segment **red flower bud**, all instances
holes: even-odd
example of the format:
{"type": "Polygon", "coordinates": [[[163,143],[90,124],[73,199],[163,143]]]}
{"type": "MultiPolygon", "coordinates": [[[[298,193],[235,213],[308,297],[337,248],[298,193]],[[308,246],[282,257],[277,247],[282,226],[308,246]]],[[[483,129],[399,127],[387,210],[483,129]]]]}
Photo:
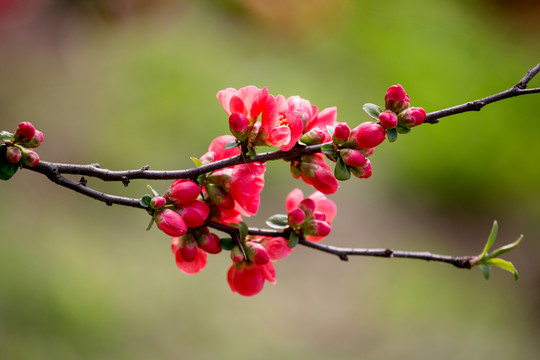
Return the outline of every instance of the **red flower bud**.
{"type": "Polygon", "coordinates": [[[187,230],[187,226],[181,216],[176,212],[170,209],[164,209],[166,210],[158,211],[154,214],[154,218],[159,229],[166,233],[168,235],[175,237],[179,237],[185,234],[187,230]]]}
{"type": "Polygon", "coordinates": [[[314,200],[310,198],[306,198],[302,200],[301,200],[298,207],[305,212],[306,216],[311,216],[316,207],[316,204],[314,200]]]}
{"type": "Polygon", "coordinates": [[[360,152],[360,151],[352,149],[346,148],[340,150],[340,155],[345,164],[351,166],[360,166],[364,165],[367,161],[366,157],[360,152]]]}
{"type": "Polygon", "coordinates": [[[368,161],[363,166],[359,167],[350,167],[350,169],[353,175],[359,178],[369,178],[372,174],[372,169],[371,164],[368,159],[368,161]]]}
{"type": "Polygon", "coordinates": [[[288,223],[291,227],[296,228],[300,227],[303,223],[306,217],[306,216],[305,212],[301,209],[299,208],[295,208],[288,213],[288,223]]]}
{"type": "Polygon", "coordinates": [[[39,163],[40,159],[38,154],[32,149],[23,148],[22,153],[22,160],[23,164],[29,167],[33,167],[37,165],[39,163]]]}
{"type": "Polygon", "coordinates": [[[185,223],[188,227],[193,228],[203,226],[209,214],[209,209],[208,205],[204,202],[200,200],[196,200],[186,204],[182,205],[179,210],[183,219],[185,223]]]}
{"type": "Polygon", "coordinates": [[[9,146],[6,151],[6,157],[9,162],[14,163],[19,163],[22,158],[22,154],[21,149],[15,146],[9,146]]]}
{"type": "Polygon", "coordinates": [[[318,211],[314,211],[313,215],[314,219],[324,221],[326,220],[326,214],[324,212],[320,211],[316,210],[318,211]]]}
{"type": "Polygon", "coordinates": [[[189,232],[182,236],[181,243],[179,251],[180,251],[183,259],[188,262],[192,262],[196,259],[198,250],[197,242],[192,232],[189,232]]]}
{"type": "Polygon", "coordinates": [[[379,114],[379,120],[384,128],[387,129],[391,129],[396,127],[398,123],[398,119],[395,113],[390,110],[385,110],[385,111],[379,114]]]}
{"type": "Polygon", "coordinates": [[[351,131],[347,123],[340,123],[336,125],[333,136],[333,142],[338,145],[345,143],[348,139],[350,135],[351,131]]]}
{"type": "Polygon", "coordinates": [[[384,141],[386,134],[386,130],[380,125],[376,123],[372,122],[364,122],[352,130],[351,134],[354,138],[357,147],[359,148],[366,149],[375,147],[384,141]]]}
{"type": "Polygon", "coordinates": [[[174,202],[180,204],[186,204],[195,200],[198,196],[201,190],[199,186],[194,182],[190,180],[184,179],[177,179],[170,187],[165,195],[165,197],[170,199],[174,202]]]}
{"type": "Polygon", "coordinates": [[[22,143],[30,141],[34,136],[36,131],[34,126],[29,122],[21,122],[18,126],[18,127],[15,134],[15,141],[18,142],[22,143]]]}
{"type": "Polygon", "coordinates": [[[385,97],[385,103],[386,109],[391,110],[394,112],[398,113],[405,109],[409,107],[409,96],[405,92],[405,91],[401,85],[397,84],[390,87],[387,91],[385,97]]]}
{"type": "Polygon", "coordinates": [[[43,141],[43,134],[41,131],[35,130],[35,133],[31,140],[23,143],[24,146],[30,148],[35,148],[39,146],[43,141]]]}
{"type": "Polygon", "coordinates": [[[237,140],[242,141],[246,140],[249,134],[250,126],[250,122],[246,116],[240,113],[232,113],[229,118],[229,126],[231,133],[235,136],[237,140]]]}
{"type": "Polygon", "coordinates": [[[249,260],[254,263],[258,265],[264,265],[270,261],[269,256],[264,246],[259,243],[251,241],[245,241],[245,250],[249,260]]]}
{"type": "Polygon", "coordinates": [[[243,261],[245,260],[244,256],[242,252],[238,246],[235,246],[231,251],[230,256],[233,262],[238,262],[243,261]]]}
{"type": "Polygon", "coordinates": [[[166,200],[164,197],[160,196],[156,196],[152,198],[150,202],[150,207],[154,209],[159,209],[163,208],[166,204],[166,200]]]}
{"type": "Polygon", "coordinates": [[[398,115],[399,123],[400,125],[408,127],[412,127],[420,125],[425,121],[426,114],[423,108],[417,107],[406,109],[398,115]]]}
{"type": "Polygon", "coordinates": [[[205,187],[208,194],[211,200],[218,206],[225,209],[230,209],[234,208],[234,200],[231,195],[227,192],[220,186],[212,184],[206,184],[205,187]]]}
{"type": "Polygon", "coordinates": [[[300,141],[307,145],[314,145],[323,143],[325,139],[326,135],[321,129],[317,128],[314,128],[304,134],[300,137],[300,141]]]}
{"type": "Polygon", "coordinates": [[[309,221],[306,225],[304,230],[304,234],[307,235],[319,237],[323,237],[327,236],[330,232],[331,230],[331,226],[325,221],[317,220],[316,219],[309,221]]]}
{"type": "Polygon", "coordinates": [[[198,244],[200,248],[207,252],[211,254],[215,254],[219,253],[223,250],[220,246],[220,239],[216,234],[208,232],[201,234],[197,239],[198,244]]]}

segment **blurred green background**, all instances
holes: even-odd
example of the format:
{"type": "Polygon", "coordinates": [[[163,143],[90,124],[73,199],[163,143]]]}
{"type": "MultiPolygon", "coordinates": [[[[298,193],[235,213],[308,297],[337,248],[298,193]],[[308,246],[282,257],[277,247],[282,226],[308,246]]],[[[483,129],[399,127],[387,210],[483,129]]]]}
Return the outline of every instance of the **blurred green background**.
{"type": "MultiPolygon", "coordinates": [[[[540,313],[538,220],[540,216],[538,95],[530,95],[490,105],[481,111],[446,118],[436,125],[423,125],[394,143],[380,146],[372,157],[374,175],[368,180],[350,180],[332,198],[338,205],[338,217],[326,243],[339,246],[382,247],[457,255],[479,254],[495,218],[500,222],[498,245],[513,241],[523,232],[524,243],[505,257],[515,263],[522,277],[516,283],[510,274],[494,269],[491,281],[485,281],[477,268],[470,271],[420,261],[354,258],[345,264],[334,257],[299,247],[290,257],[277,263],[277,285],[269,285],[255,298],[243,298],[229,291],[225,276],[230,262],[226,255],[210,256],[206,270],[194,276],[183,275],[175,266],[168,238],[156,230],[145,232],[148,216],[140,210],[107,206],[57,186],[35,172],[19,171],[11,181],[0,183],[0,359],[302,359],[441,359],[474,358],[481,359],[532,358],[540,349],[538,341],[540,313]]],[[[32,121],[46,136],[38,152],[43,160],[81,164],[97,162],[109,169],[133,169],[149,163],[152,169],[178,169],[192,166],[189,157],[202,155],[213,137],[228,133],[227,118],[214,95],[223,87],[268,86],[272,94],[300,95],[321,108],[338,106],[338,120],[354,125],[370,119],[360,110],[364,102],[382,103],[385,89],[398,82],[409,92],[413,105],[434,111],[507,90],[540,60],[540,7],[538,1],[366,1],[236,0],[221,1],[125,0],[0,0],[0,129],[13,131],[20,121],[32,121]]],[[[269,215],[284,212],[284,198],[293,187],[301,187],[308,195],[312,190],[290,177],[285,162],[269,163],[260,214],[248,223],[260,227],[269,215]]],[[[91,180],[88,185],[120,195],[138,197],[147,192],[147,181],[133,181],[128,188],[91,180]]],[[[150,182],[160,193],[170,184],[150,182]]],[[[540,86],[538,78],[530,86],[540,86]]]]}

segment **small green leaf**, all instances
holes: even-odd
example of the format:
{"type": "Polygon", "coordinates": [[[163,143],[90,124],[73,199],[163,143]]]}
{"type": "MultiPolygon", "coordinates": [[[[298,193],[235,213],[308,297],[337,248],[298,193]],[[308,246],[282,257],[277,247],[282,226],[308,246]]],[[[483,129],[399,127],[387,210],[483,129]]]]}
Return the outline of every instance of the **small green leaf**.
{"type": "Polygon", "coordinates": [[[150,189],[154,197],[157,196],[159,196],[159,193],[153,189],[150,185],[147,185],[147,188],[150,189]]]}
{"type": "Polygon", "coordinates": [[[240,142],[236,140],[232,140],[225,144],[224,147],[225,150],[235,148],[233,147],[237,147],[241,144],[240,142]]]}
{"type": "Polygon", "coordinates": [[[203,165],[201,161],[198,158],[194,157],[190,157],[190,158],[197,167],[199,167],[203,165]]]}
{"type": "Polygon", "coordinates": [[[154,217],[152,216],[151,215],[151,219],[148,226],[147,225],[146,231],[149,231],[152,227],[155,221],[154,217]]]}
{"type": "Polygon", "coordinates": [[[298,244],[299,240],[299,238],[297,234],[293,231],[292,231],[289,237],[288,246],[289,248],[293,248],[298,244]]]}
{"type": "Polygon", "coordinates": [[[396,128],[391,128],[393,129],[387,129],[387,137],[389,141],[390,142],[394,142],[396,141],[398,137],[398,133],[396,128]]]}
{"type": "Polygon", "coordinates": [[[143,207],[148,208],[150,207],[150,203],[152,198],[150,195],[146,194],[139,200],[139,202],[143,207]]]}
{"type": "Polygon", "coordinates": [[[220,241],[220,247],[224,250],[229,251],[233,249],[236,244],[236,242],[231,238],[221,238],[220,241]]]}
{"type": "Polygon", "coordinates": [[[321,146],[321,152],[327,155],[331,156],[333,155],[335,151],[333,143],[326,143],[321,146]]]}
{"type": "Polygon", "coordinates": [[[248,147],[248,154],[250,158],[250,159],[254,159],[256,156],[257,155],[255,149],[251,147],[248,147]]]}
{"type": "Polygon", "coordinates": [[[481,260],[484,256],[485,258],[488,253],[489,250],[493,244],[496,238],[498,231],[498,224],[496,220],[495,220],[493,224],[491,232],[489,237],[484,247],[483,251],[480,255],[481,260]]]}
{"type": "Polygon", "coordinates": [[[482,271],[483,275],[486,280],[489,280],[490,276],[490,269],[491,269],[489,265],[479,265],[479,266],[482,271]]]}
{"type": "Polygon", "coordinates": [[[489,259],[484,261],[483,264],[489,265],[493,265],[508,271],[514,274],[514,277],[516,281],[519,277],[518,273],[517,271],[511,262],[502,259],[496,258],[498,259],[489,259]]]}
{"type": "Polygon", "coordinates": [[[283,214],[276,214],[271,216],[266,220],[266,224],[271,227],[277,229],[284,229],[289,227],[288,220],[288,216],[283,214]]]}
{"type": "Polygon", "coordinates": [[[245,239],[247,235],[249,230],[247,224],[243,222],[241,222],[238,224],[240,239],[243,240],[245,239]]]}
{"type": "Polygon", "coordinates": [[[0,146],[0,179],[3,180],[9,180],[16,172],[19,168],[19,164],[17,163],[15,164],[8,161],[6,156],[7,150],[7,145],[3,144],[1,145],[0,146]]]}
{"type": "Polygon", "coordinates": [[[342,181],[348,180],[351,176],[351,173],[348,167],[343,161],[341,157],[338,157],[336,165],[334,171],[335,178],[342,181]]]}
{"type": "Polygon", "coordinates": [[[521,235],[516,241],[510,244],[508,244],[497,249],[487,255],[486,258],[498,258],[499,256],[512,250],[522,241],[523,237],[523,235],[521,235]]]}
{"type": "Polygon", "coordinates": [[[326,128],[331,137],[333,137],[335,129],[335,127],[328,125],[326,125],[326,128]]]}
{"type": "Polygon", "coordinates": [[[380,119],[379,118],[379,114],[383,111],[381,107],[377,105],[369,103],[367,103],[363,105],[363,110],[372,118],[376,120],[380,119]]]}
{"type": "Polygon", "coordinates": [[[12,140],[14,136],[15,135],[6,131],[0,131],[0,139],[6,142],[12,140]]]}
{"type": "Polygon", "coordinates": [[[411,130],[411,129],[405,126],[399,125],[399,123],[396,127],[397,132],[400,134],[406,134],[410,132],[411,130]]]}
{"type": "Polygon", "coordinates": [[[207,178],[208,174],[202,174],[197,177],[197,181],[200,186],[204,186],[203,185],[205,182],[207,178]]]}

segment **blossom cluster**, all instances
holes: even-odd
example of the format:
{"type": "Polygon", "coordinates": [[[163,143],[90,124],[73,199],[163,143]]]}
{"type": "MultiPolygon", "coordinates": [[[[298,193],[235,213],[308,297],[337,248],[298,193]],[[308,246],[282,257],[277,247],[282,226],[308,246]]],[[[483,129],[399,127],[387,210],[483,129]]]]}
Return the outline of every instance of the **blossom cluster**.
{"type": "Polygon", "coordinates": [[[40,160],[39,155],[33,150],[43,143],[43,133],[35,128],[30,122],[21,122],[14,134],[4,131],[0,132],[0,139],[6,143],[0,145],[0,179],[7,180],[12,177],[18,168],[24,165],[30,167],[36,166],[40,160]]]}
{"type": "Polygon", "coordinates": [[[337,123],[337,111],[335,107],[320,110],[307,100],[297,96],[270,95],[267,88],[260,89],[252,85],[238,89],[229,88],[218,92],[217,97],[229,119],[230,135],[219,136],[210,143],[208,151],[195,161],[201,166],[240,155],[250,157],[252,161],[218,169],[194,179],[179,179],[174,182],[163,196],[157,194],[141,199],[161,230],[172,237],[172,250],[180,270],[189,274],[197,273],[205,267],[208,254],[217,254],[223,250],[229,251],[232,263],[227,274],[228,283],[232,291],[245,296],[255,295],[261,291],[266,281],[274,284],[276,274],[273,262],[288,256],[299,241],[319,241],[329,235],[337,211],[336,204],[325,196],[335,193],[339,187],[339,180],[346,180],[352,174],[360,178],[369,178],[372,172],[369,158],[375,147],[384,141],[390,132],[398,131],[403,134],[424,121],[425,113],[422,108],[410,108],[408,96],[399,84],[389,88],[385,96],[385,109],[367,103],[364,109],[375,121],[364,122],[352,129],[345,122],[337,123]],[[264,186],[265,163],[254,161],[257,147],[264,146],[278,147],[286,152],[296,147],[303,147],[320,144],[320,151],[288,158],[293,178],[299,178],[317,190],[305,199],[301,190],[293,189],[285,200],[286,215],[274,215],[266,222],[269,226],[280,229],[275,236],[252,235],[243,218],[255,215],[260,207],[260,195],[264,186]],[[220,224],[222,231],[224,226],[230,237],[221,238],[210,231],[211,224],[220,224]],[[333,172],[328,162],[335,163],[333,172]]]}

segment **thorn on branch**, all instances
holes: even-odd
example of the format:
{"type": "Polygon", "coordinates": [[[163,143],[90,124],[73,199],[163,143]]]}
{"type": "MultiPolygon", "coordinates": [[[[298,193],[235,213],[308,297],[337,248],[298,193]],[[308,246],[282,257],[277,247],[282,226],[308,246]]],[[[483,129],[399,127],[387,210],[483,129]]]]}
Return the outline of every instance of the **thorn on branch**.
{"type": "Polygon", "coordinates": [[[82,186],[86,187],[88,181],[83,177],[81,177],[81,180],[80,178],[79,182],[82,186]]]}
{"type": "Polygon", "coordinates": [[[146,165],[142,167],[139,169],[143,171],[149,170],[150,166],[148,165],[146,165]]]}

